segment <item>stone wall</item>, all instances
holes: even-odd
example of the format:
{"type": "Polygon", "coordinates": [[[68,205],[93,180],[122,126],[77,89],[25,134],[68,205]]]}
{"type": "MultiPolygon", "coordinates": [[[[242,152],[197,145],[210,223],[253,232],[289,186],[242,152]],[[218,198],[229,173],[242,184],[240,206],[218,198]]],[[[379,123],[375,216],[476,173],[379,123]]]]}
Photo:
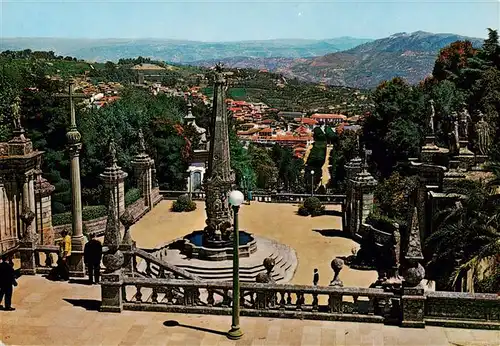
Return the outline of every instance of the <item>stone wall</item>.
{"type": "MultiPolygon", "coordinates": [[[[95,235],[100,236],[104,235],[105,230],[107,221],[107,216],[83,222],[87,232],[95,235]]],[[[129,206],[127,208],[134,218],[134,222],[136,222],[150,210],[145,204],[143,198],[141,198],[129,206]]],[[[60,233],[63,229],[67,229],[71,230],[71,224],[65,224],[65,225],[54,226],[54,234],[55,239],[60,238],[60,233]]],[[[156,205],[162,199],[156,201],[156,205]]]]}
{"type": "Polygon", "coordinates": [[[7,180],[5,177],[0,177],[0,253],[1,253],[15,246],[18,240],[18,225],[17,221],[18,217],[16,205],[16,195],[18,196],[17,188],[15,183],[7,180]]]}

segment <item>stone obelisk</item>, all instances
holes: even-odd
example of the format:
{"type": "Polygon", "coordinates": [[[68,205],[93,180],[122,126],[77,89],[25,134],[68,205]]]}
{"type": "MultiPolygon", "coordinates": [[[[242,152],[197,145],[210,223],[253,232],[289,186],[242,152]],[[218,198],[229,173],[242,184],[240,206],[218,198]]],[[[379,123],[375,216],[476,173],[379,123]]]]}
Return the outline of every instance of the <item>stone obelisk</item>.
{"type": "Polygon", "coordinates": [[[231,236],[231,229],[233,221],[232,214],[228,199],[228,194],[234,183],[234,174],[230,166],[230,157],[228,127],[228,121],[225,101],[225,97],[227,88],[227,82],[221,65],[217,64],[215,68],[214,97],[213,95],[213,112],[211,122],[211,131],[208,170],[204,180],[204,186],[206,197],[205,203],[207,216],[205,229],[209,240],[217,242],[220,241],[228,241],[231,236]]]}

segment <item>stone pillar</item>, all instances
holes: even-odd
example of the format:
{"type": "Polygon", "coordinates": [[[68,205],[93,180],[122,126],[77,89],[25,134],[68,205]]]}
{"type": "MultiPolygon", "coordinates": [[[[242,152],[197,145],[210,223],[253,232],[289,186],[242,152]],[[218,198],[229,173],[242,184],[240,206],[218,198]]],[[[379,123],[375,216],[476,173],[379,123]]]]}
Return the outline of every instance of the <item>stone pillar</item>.
{"type": "Polygon", "coordinates": [[[36,206],[36,228],[39,235],[40,243],[43,245],[54,245],[54,235],[52,223],[51,200],[51,194],[56,188],[48,182],[42,175],[41,164],[41,160],[39,160],[35,174],[36,178],[35,179],[34,194],[36,206]]]}
{"type": "Polygon", "coordinates": [[[124,181],[128,174],[120,169],[121,167],[117,165],[116,152],[115,144],[113,139],[111,139],[109,144],[108,165],[100,176],[104,184],[106,191],[106,201],[109,206],[112,200],[115,201],[114,207],[116,208],[116,213],[119,217],[125,210],[125,204],[124,181]]]}
{"type": "Polygon", "coordinates": [[[365,223],[366,219],[373,209],[374,203],[374,190],[377,185],[377,181],[373,177],[367,170],[366,165],[362,172],[358,173],[355,178],[351,180],[354,205],[354,209],[351,213],[350,224],[349,230],[352,236],[356,235],[361,224],[365,223]]]}
{"type": "Polygon", "coordinates": [[[358,156],[348,162],[345,167],[346,173],[346,199],[343,205],[343,208],[345,211],[342,216],[343,220],[343,230],[349,230],[351,222],[351,216],[354,211],[355,206],[354,197],[354,192],[351,181],[357,174],[361,173],[363,164],[361,158],[358,156]]]}
{"type": "Polygon", "coordinates": [[[137,187],[141,190],[141,195],[144,200],[145,205],[151,209],[153,207],[152,194],[153,181],[152,180],[152,167],[155,161],[151,159],[146,152],[142,131],[139,131],[139,153],[137,154],[132,162],[134,169],[134,173],[137,183],[137,187]]]}
{"type": "Polygon", "coordinates": [[[20,219],[21,219],[23,226],[23,233],[19,248],[21,260],[21,274],[26,275],[32,275],[36,274],[35,250],[38,242],[38,237],[33,223],[35,215],[31,208],[30,201],[33,199],[29,196],[31,191],[30,186],[33,186],[33,172],[26,172],[21,180],[22,186],[22,199],[20,219]]]}

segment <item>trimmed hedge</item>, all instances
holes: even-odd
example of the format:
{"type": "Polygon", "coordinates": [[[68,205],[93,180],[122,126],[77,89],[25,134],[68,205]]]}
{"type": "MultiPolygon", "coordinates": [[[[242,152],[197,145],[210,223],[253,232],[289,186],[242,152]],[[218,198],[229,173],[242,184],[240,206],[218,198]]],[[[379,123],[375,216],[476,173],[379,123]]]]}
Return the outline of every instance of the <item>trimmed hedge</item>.
{"type": "Polygon", "coordinates": [[[325,210],[325,208],[317,197],[308,197],[304,202],[304,204],[299,206],[298,213],[299,215],[304,216],[316,216],[323,215],[325,210]]]}
{"type": "Polygon", "coordinates": [[[188,212],[196,210],[196,203],[191,200],[187,194],[186,194],[179,196],[177,200],[173,202],[171,209],[171,211],[176,212],[188,212]]]}
{"type": "Polygon", "coordinates": [[[134,203],[141,198],[141,194],[140,189],[136,188],[130,188],[125,194],[125,206],[128,206],[134,203]]]}
{"type": "MultiPolygon", "coordinates": [[[[87,206],[83,207],[82,212],[82,217],[83,221],[88,221],[92,220],[106,216],[107,212],[107,208],[103,205],[99,205],[95,206],[87,206]]],[[[55,226],[70,224],[72,223],[72,217],[71,212],[66,212],[64,213],[56,214],[52,215],[52,225],[55,226]]]]}
{"type": "MultiPolygon", "coordinates": [[[[374,227],[374,228],[384,232],[391,233],[394,231],[394,227],[393,223],[397,221],[385,215],[382,215],[376,212],[371,212],[368,216],[366,220],[366,223],[374,227]]],[[[401,227],[401,223],[399,223],[400,225],[401,227]]]]}

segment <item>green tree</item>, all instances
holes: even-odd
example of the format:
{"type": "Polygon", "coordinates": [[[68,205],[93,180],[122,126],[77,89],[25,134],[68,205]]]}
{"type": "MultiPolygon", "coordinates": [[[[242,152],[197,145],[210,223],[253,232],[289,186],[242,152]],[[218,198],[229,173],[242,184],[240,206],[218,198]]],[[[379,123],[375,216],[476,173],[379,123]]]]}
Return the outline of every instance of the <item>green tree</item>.
{"type": "Polygon", "coordinates": [[[498,218],[499,212],[499,205],[496,199],[491,197],[491,190],[484,184],[471,181],[464,181],[448,191],[462,194],[464,197],[461,201],[439,213],[436,218],[436,231],[427,238],[424,249],[428,258],[428,271],[430,278],[437,281],[439,289],[452,289],[453,285],[459,274],[466,270],[471,270],[473,277],[477,278],[480,274],[480,263],[485,259],[500,253],[500,238],[498,218]]]}
{"type": "Polygon", "coordinates": [[[270,189],[275,187],[278,177],[278,170],[267,149],[253,145],[250,145],[248,151],[251,161],[252,168],[256,175],[256,179],[257,187],[263,189],[270,189]]]}

